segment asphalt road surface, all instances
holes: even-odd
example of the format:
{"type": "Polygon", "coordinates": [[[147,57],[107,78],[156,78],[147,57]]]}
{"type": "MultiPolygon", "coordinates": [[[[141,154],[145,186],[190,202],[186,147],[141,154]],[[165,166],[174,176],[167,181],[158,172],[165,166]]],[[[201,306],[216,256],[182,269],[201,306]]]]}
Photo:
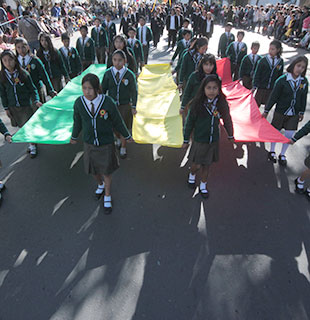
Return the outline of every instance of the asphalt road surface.
{"type": "MultiPolygon", "coordinates": [[[[294,193],[294,179],[303,168],[303,160],[309,150],[309,136],[303,139],[287,151],[288,165],[285,169],[266,161],[269,144],[254,143],[231,145],[223,132],[220,148],[220,161],[213,165],[208,183],[210,198],[205,201],[186,186],[188,168],[184,150],[132,144],[128,147],[128,158],[121,161],[121,167],[113,176],[114,213],[109,216],[104,215],[101,203],[94,199],[95,181],[84,173],[82,157],[82,144],[58,146],[39,145],[39,156],[31,160],[26,153],[26,144],[1,144],[0,151],[3,167],[0,172],[7,185],[0,213],[0,320],[7,320],[253,320],[310,320],[310,290],[309,279],[310,243],[310,206],[306,198],[294,193]]],[[[169,62],[173,53],[167,49],[166,33],[156,50],[151,50],[150,63],[169,62]]],[[[246,31],[245,41],[249,46],[254,39],[261,42],[261,54],[267,53],[270,39],[246,31]]],[[[216,53],[218,40],[223,30],[217,25],[209,46],[209,52],[216,53]]],[[[284,46],[285,65],[299,53],[295,49],[284,46]]],[[[302,126],[310,118],[309,104],[302,126]]],[[[8,124],[5,114],[1,110],[0,117],[8,124]]],[[[59,39],[54,42],[59,47],[59,39]]]]}

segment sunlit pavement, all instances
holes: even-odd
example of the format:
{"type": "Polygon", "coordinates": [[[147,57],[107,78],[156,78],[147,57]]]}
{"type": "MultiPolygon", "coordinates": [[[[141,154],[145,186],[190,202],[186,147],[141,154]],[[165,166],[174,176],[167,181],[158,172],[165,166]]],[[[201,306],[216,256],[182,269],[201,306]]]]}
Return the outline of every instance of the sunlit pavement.
{"type": "MultiPolygon", "coordinates": [[[[82,145],[40,146],[37,159],[29,159],[25,144],[1,145],[2,176],[8,185],[0,212],[0,320],[190,320],[194,319],[209,320],[305,320],[310,318],[310,295],[309,276],[310,240],[309,203],[304,197],[295,194],[293,180],[303,168],[303,161],[309,145],[309,138],[304,138],[288,150],[288,167],[284,168],[268,163],[264,144],[254,143],[233,145],[227,142],[223,131],[221,145],[220,163],[213,165],[208,183],[210,198],[203,202],[198,193],[187,188],[187,165],[184,150],[132,144],[128,147],[128,158],[121,161],[121,168],[114,174],[113,189],[114,208],[111,216],[105,216],[100,202],[94,199],[95,182],[83,172],[82,145]]],[[[157,49],[151,51],[150,63],[169,62],[173,53],[166,50],[166,42],[162,40],[157,49]]],[[[257,34],[246,32],[245,41],[249,47],[253,40],[261,41],[261,55],[267,52],[270,40],[257,34]]],[[[217,25],[209,46],[209,52],[216,53],[219,36],[224,30],[217,25]]],[[[284,57],[286,65],[297,54],[296,49],[284,46],[284,57]]],[[[308,110],[300,126],[310,119],[308,110]]],[[[5,114],[1,111],[1,118],[8,124],[5,114]]],[[[77,36],[77,32],[71,42],[74,46],[77,36]]],[[[54,39],[55,44],[58,48],[61,42],[54,39]]]]}

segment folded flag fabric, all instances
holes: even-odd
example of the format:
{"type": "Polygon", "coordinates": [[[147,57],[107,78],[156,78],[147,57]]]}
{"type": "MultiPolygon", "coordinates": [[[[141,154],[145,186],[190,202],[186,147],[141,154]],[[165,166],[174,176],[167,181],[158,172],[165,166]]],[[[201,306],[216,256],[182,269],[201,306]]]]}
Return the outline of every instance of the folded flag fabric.
{"type": "Polygon", "coordinates": [[[72,131],[73,123],[73,108],[75,100],[80,96],[83,95],[81,83],[83,77],[88,73],[93,73],[97,75],[101,82],[106,69],[106,65],[93,64],[79,76],[70,81],[58,95],[46,103],[40,108],[36,112],[31,118],[13,137],[13,142],[27,142],[45,144],[65,144],[69,143],[72,131]]]}
{"type": "Polygon", "coordinates": [[[138,92],[137,113],[133,121],[133,138],[137,143],[146,144],[157,144],[170,147],[181,147],[183,142],[182,127],[182,118],[179,113],[180,103],[179,93],[176,85],[172,77],[170,64],[154,64],[152,65],[146,65],[143,69],[138,79],[138,92]]]}
{"type": "Polygon", "coordinates": [[[224,59],[217,60],[216,63],[217,70],[216,70],[218,75],[221,77],[223,85],[232,82],[231,72],[231,68],[230,59],[228,58],[222,58],[224,59]]]}
{"type": "Polygon", "coordinates": [[[226,97],[230,108],[230,112],[234,128],[235,141],[246,142],[276,142],[287,143],[290,141],[276,129],[264,118],[263,118],[251,91],[242,86],[238,81],[223,85],[222,90],[226,97]]]}

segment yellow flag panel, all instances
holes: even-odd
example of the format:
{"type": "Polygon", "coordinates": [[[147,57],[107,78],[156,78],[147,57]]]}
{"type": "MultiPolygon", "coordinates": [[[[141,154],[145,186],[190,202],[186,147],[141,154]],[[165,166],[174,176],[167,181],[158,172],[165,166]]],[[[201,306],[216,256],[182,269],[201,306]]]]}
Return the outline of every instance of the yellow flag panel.
{"type": "Polygon", "coordinates": [[[133,122],[133,138],[137,143],[146,144],[158,144],[170,147],[181,147],[183,142],[182,127],[182,118],[179,113],[180,103],[179,93],[176,85],[173,80],[171,72],[171,68],[169,64],[156,64],[152,65],[146,65],[143,69],[138,79],[138,93],[137,112],[133,122]]]}

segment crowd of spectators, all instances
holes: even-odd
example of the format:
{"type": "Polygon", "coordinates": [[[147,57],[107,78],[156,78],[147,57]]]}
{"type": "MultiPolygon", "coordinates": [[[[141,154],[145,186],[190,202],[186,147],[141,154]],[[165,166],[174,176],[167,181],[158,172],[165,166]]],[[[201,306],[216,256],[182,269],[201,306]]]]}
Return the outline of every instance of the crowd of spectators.
{"type": "MultiPolygon", "coordinates": [[[[121,18],[126,10],[132,10],[121,3],[117,6],[111,6],[104,2],[97,2],[91,5],[78,1],[70,3],[68,2],[56,3],[51,7],[37,6],[35,0],[32,0],[27,7],[23,7],[21,3],[17,2],[17,8],[13,11],[4,1],[0,6],[0,49],[5,49],[10,47],[20,32],[32,44],[32,48],[36,48],[37,44],[37,34],[43,31],[59,38],[64,31],[71,35],[83,25],[90,25],[95,16],[103,18],[108,11],[114,19],[121,18]]],[[[187,4],[178,3],[183,12],[183,16],[188,18],[192,21],[198,16],[203,14],[206,11],[212,13],[214,23],[225,25],[227,22],[231,22],[236,28],[243,29],[263,34],[268,38],[273,37],[295,47],[300,47],[310,51],[310,10],[307,6],[301,7],[291,4],[281,4],[262,6],[258,6],[246,5],[245,7],[239,6],[228,5],[221,6],[214,3],[210,5],[193,1],[187,4]]],[[[153,4],[140,3],[137,7],[137,11],[145,16],[151,22],[153,4]]],[[[158,4],[155,9],[160,8],[164,13],[166,5],[158,4]]]]}

